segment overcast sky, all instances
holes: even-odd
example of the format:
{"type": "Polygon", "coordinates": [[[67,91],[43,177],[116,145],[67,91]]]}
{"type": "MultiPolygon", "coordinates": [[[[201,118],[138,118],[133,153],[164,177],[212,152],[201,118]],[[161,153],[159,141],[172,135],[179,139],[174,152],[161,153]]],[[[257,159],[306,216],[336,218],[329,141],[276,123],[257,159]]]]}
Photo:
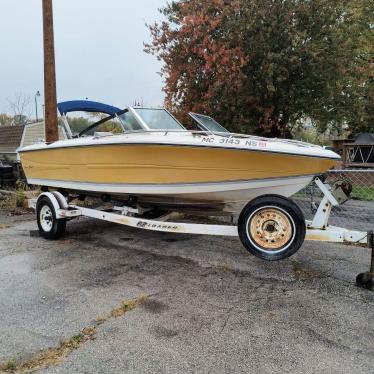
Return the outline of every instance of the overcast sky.
{"type": "MultiPolygon", "coordinates": [[[[159,105],[163,102],[162,79],[157,73],[161,68],[161,63],[153,56],[143,53],[143,42],[150,41],[150,34],[144,23],[152,23],[162,17],[158,11],[167,0],[53,0],[54,11],[57,85],[58,101],[87,98],[123,107],[142,98],[147,105],[159,105]]],[[[10,111],[7,100],[17,92],[22,92],[33,97],[38,89],[43,95],[43,60],[41,0],[0,0],[0,113],[10,111]]],[[[35,111],[33,104],[31,110],[35,111]]]]}

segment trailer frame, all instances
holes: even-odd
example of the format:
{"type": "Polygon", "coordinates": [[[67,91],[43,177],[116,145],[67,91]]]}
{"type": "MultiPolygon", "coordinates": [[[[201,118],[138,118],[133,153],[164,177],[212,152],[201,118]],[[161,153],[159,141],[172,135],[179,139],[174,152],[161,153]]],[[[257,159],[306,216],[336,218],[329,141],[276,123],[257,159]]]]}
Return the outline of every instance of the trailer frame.
{"type": "MultiPolygon", "coordinates": [[[[50,199],[55,209],[56,219],[66,219],[70,220],[79,217],[87,217],[146,230],[175,233],[228,236],[234,237],[238,236],[238,230],[237,225],[217,224],[207,224],[184,222],[170,221],[170,219],[176,219],[182,216],[175,212],[166,214],[156,219],[148,219],[134,216],[139,213],[139,209],[129,206],[118,206],[114,205],[110,208],[89,208],[74,204],[69,204],[66,198],[58,191],[51,192],[43,192],[36,198],[29,200],[29,207],[36,209],[37,203],[40,198],[44,196],[50,199]]],[[[368,232],[347,229],[342,227],[330,226],[328,223],[332,208],[339,205],[349,198],[339,189],[333,189],[329,184],[325,183],[319,178],[315,178],[315,183],[324,195],[312,220],[306,220],[306,233],[305,240],[340,243],[363,244],[370,245],[370,231],[368,232]]]]}
{"type": "MultiPolygon", "coordinates": [[[[248,248],[240,233],[240,216],[238,225],[218,224],[211,224],[177,221],[175,220],[184,216],[177,212],[170,212],[153,219],[148,219],[143,216],[147,209],[127,205],[119,206],[114,205],[95,208],[90,208],[74,204],[69,204],[68,200],[61,192],[53,191],[49,192],[43,192],[37,197],[28,201],[30,208],[37,209],[40,199],[48,200],[49,214],[58,224],[57,232],[49,236],[42,235],[53,240],[64,233],[66,226],[66,221],[81,217],[87,217],[128,226],[145,230],[174,233],[223,236],[236,237],[240,236],[243,245],[253,254],[266,260],[274,261],[288,257],[297,251],[299,247],[290,254],[284,256],[275,254],[275,256],[259,254],[248,248]]],[[[349,191],[341,185],[336,184],[332,186],[317,177],[314,181],[323,196],[312,220],[305,220],[305,238],[302,238],[302,242],[305,240],[338,243],[355,244],[371,247],[371,263],[369,271],[361,273],[356,277],[356,285],[374,291],[374,230],[366,231],[360,231],[329,225],[328,221],[333,207],[340,205],[349,199],[349,191]]],[[[39,221],[39,235],[42,229],[39,221]]],[[[48,226],[50,222],[43,222],[48,226]]]]}

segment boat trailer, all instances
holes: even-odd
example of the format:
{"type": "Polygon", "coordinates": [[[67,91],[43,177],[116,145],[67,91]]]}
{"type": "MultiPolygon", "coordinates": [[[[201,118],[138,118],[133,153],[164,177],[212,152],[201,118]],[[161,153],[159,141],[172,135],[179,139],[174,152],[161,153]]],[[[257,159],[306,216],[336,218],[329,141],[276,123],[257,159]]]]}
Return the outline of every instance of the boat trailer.
{"type": "MultiPolygon", "coordinates": [[[[89,208],[74,204],[69,204],[67,199],[60,191],[42,192],[37,198],[29,200],[29,207],[36,209],[39,229],[39,235],[48,239],[56,239],[65,233],[66,221],[79,217],[88,217],[142,229],[162,232],[192,234],[240,237],[243,244],[251,253],[263,259],[271,261],[284,259],[297,251],[304,240],[357,244],[368,246],[372,249],[371,267],[368,272],[359,274],[356,279],[356,284],[361,287],[374,290],[374,236],[373,231],[366,232],[351,230],[342,227],[330,226],[328,222],[332,208],[342,204],[349,199],[350,192],[341,185],[335,185],[331,187],[328,183],[324,183],[321,178],[317,177],[314,182],[322,193],[323,197],[312,220],[305,220],[304,230],[299,239],[299,245],[293,250],[286,252],[275,247],[278,243],[283,244],[282,240],[288,237],[288,229],[282,225],[289,217],[288,212],[280,208],[275,210],[277,204],[272,205],[268,202],[282,199],[290,203],[291,200],[278,196],[262,197],[262,201],[259,201],[261,209],[251,213],[252,221],[246,216],[241,229],[240,216],[238,225],[216,224],[207,224],[172,221],[181,218],[181,214],[177,212],[168,213],[153,219],[143,218],[146,211],[140,207],[111,205],[111,207],[89,208]],[[261,241],[269,244],[266,253],[258,246],[261,241]],[[259,228],[259,224],[266,225],[267,229],[265,234],[259,228]],[[284,227],[278,234],[273,226],[280,226],[284,227]],[[254,229],[254,235],[258,234],[257,240],[251,236],[254,229]],[[273,249],[271,243],[275,243],[273,249]]],[[[241,217],[246,209],[244,207],[241,217]]],[[[292,231],[297,231],[294,226],[292,231]]],[[[295,225],[293,220],[290,221],[295,225]]],[[[291,230],[289,234],[291,238],[291,230]]]]}

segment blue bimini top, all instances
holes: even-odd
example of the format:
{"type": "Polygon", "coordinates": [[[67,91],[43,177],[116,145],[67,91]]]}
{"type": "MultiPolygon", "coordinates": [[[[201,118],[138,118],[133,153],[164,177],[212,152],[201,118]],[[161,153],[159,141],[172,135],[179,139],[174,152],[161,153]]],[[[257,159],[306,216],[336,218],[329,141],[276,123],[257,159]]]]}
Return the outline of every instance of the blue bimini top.
{"type": "Polygon", "coordinates": [[[117,113],[121,111],[121,109],[116,107],[101,103],[92,101],[80,100],[76,100],[74,101],[70,101],[62,102],[57,104],[58,109],[61,115],[65,115],[70,112],[81,111],[86,112],[103,113],[114,116],[117,113]]]}

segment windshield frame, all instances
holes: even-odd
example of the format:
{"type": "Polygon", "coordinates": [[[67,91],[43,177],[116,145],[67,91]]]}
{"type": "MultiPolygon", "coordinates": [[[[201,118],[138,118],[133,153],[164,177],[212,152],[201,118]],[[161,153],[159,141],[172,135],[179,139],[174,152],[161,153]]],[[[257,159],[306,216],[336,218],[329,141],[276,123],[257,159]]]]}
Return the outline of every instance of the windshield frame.
{"type": "Polygon", "coordinates": [[[130,106],[118,112],[113,115],[110,115],[94,123],[83,130],[78,134],[78,138],[84,135],[91,130],[108,121],[115,118],[118,119],[123,132],[123,134],[131,132],[141,132],[146,131],[144,132],[159,131],[166,131],[170,132],[174,131],[178,132],[179,131],[188,131],[167,109],[163,108],[141,107],[132,107],[130,106]],[[180,127],[180,129],[151,129],[136,110],[137,109],[160,110],[166,112],[180,127]],[[136,130],[131,131],[127,130],[120,116],[126,112],[130,112],[138,123],[142,129],[136,130]]]}
{"type": "Polygon", "coordinates": [[[188,115],[197,123],[201,130],[206,131],[213,133],[230,133],[230,131],[228,130],[213,118],[207,115],[202,114],[193,112],[189,112],[188,115]],[[216,123],[219,127],[220,127],[225,131],[218,131],[209,129],[204,122],[203,123],[199,117],[207,118],[207,119],[211,120],[216,123]]]}
{"type": "Polygon", "coordinates": [[[135,107],[130,107],[128,108],[134,115],[144,129],[149,131],[153,131],[157,130],[162,131],[187,131],[187,129],[165,108],[156,108],[148,107],[139,106],[135,107]],[[156,110],[163,111],[167,113],[180,127],[180,129],[156,129],[150,128],[137,111],[137,109],[156,110]]]}

